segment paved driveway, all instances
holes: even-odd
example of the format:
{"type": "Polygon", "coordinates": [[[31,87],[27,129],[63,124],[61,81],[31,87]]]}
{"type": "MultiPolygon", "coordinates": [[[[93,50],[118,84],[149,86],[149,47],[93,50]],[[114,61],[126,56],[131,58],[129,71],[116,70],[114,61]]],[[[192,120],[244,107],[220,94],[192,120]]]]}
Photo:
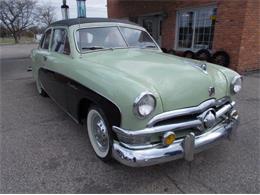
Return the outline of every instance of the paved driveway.
{"type": "Polygon", "coordinates": [[[40,97],[37,93],[35,85],[30,73],[26,72],[26,67],[31,64],[30,59],[6,59],[1,61],[1,116],[0,175],[0,193],[259,193],[259,168],[260,163],[259,146],[259,103],[260,97],[259,92],[260,72],[244,76],[244,88],[241,94],[236,98],[241,115],[241,124],[238,130],[237,137],[231,141],[225,141],[216,147],[197,155],[194,161],[190,163],[180,160],[155,166],[143,168],[129,168],[115,162],[108,164],[101,162],[94,154],[88,141],[86,130],[72,121],[67,115],[63,113],[55,103],[48,98],[40,97]]]}

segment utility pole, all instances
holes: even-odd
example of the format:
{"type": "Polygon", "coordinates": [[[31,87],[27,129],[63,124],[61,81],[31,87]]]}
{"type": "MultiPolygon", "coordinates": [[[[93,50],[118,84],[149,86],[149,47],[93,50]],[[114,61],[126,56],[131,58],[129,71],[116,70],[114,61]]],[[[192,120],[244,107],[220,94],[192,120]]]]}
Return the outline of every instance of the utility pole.
{"type": "Polygon", "coordinates": [[[66,0],[63,0],[63,3],[61,7],[62,17],[63,20],[68,19],[69,19],[69,7],[70,6],[66,5],[66,0]]]}

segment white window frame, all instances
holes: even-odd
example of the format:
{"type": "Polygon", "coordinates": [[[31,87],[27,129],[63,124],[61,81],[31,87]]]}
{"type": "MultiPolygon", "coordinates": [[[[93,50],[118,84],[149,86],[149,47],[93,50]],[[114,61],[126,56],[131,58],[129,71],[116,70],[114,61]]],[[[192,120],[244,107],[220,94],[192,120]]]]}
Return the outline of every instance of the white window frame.
{"type": "Polygon", "coordinates": [[[209,6],[196,7],[190,8],[186,8],[177,10],[176,15],[176,21],[175,32],[175,36],[174,49],[177,51],[183,51],[190,50],[194,52],[195,52],[201,49],[195,49],[194,47],[195,29],[196,21],[198,13],[198,11],[205,9],[213,9],[218,7],[215,5],[211,5],[209,6]],[[184,12],[188,12],[190,11],[194,12],[193,25],[192,41],[192,45],[191,48],[182,48],[178,47],[179,31],[179,16],[184,12]]]}

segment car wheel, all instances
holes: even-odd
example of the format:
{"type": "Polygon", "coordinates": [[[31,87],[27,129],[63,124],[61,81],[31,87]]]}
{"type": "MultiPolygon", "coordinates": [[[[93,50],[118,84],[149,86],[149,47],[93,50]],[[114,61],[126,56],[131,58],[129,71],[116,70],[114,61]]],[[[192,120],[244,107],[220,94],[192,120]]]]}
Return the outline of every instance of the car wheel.
{"type": "Polygon", "coordinates": [[[188,50],[183,53],[183,57],[189,58],[193,59],[194,57],[194,52],[193,52],[189,50],[188,50]]]}
{"type": "Polygon", "coordinates": [[[112,152],[112,136],[110,132],[110,126],[109,126],[105,115],[103,111],[99,107],[95,106],[91,106],[88,112],[87,117],[87,129],[90,142],[95,153],[98,157],[104,161],[106,161],[111,160],[112,152]]]}
{"type": "Polygon", "coordinates": [[[38,78],[37,77],[36,84],[37,90],[39,94],[40,95],[44,97],[47,97],[48,95],[44,90],[42,87],[42,86],[38,78]]]}
{"type": "Polygon", "coordinates": [[[206,49],[203,49],[199,50],[196,54],[196,59],[204,61],[208,61],[209,60],[211,56],[210,52],[206,49]]]}
{"type": "Polygon", "coordinates": [[[227,67],[228,67],[228,66],[230,62],[230,58],[228,54],[224,51],[219,51],[215,53],[214,53],[212,57],[211,62],[213,63],[227,67]]]}

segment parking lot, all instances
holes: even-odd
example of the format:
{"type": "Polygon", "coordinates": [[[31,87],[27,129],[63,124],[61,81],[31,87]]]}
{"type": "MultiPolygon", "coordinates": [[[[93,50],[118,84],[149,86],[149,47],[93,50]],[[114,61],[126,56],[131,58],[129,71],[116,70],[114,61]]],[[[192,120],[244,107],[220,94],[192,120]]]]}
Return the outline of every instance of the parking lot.
{"type": "Polygon", "coordinates": [[[231,141],[224,141],[219,145],[197,155],[192,163],[181,160],[145,168],[130,168],[116,162],[104,163],[96,157],[88,141],[87,132],[82,126],[78,125],[69,117],[49,98],[44,98],[38,95],[30,72],[26,71],[27,66],[32,63],[28,57],[31,46],[18,47],[1,46],[2,57],[1,62],[1,73],[0,102],[1,106],[0,161],[0,193],[259,193],[260,154],[260,121],[259,117],[260,85],[260,73],[256,72],[244,75],[243,91],[236,99],[241,118],[241,122],[236,135],[231,141]]]}

